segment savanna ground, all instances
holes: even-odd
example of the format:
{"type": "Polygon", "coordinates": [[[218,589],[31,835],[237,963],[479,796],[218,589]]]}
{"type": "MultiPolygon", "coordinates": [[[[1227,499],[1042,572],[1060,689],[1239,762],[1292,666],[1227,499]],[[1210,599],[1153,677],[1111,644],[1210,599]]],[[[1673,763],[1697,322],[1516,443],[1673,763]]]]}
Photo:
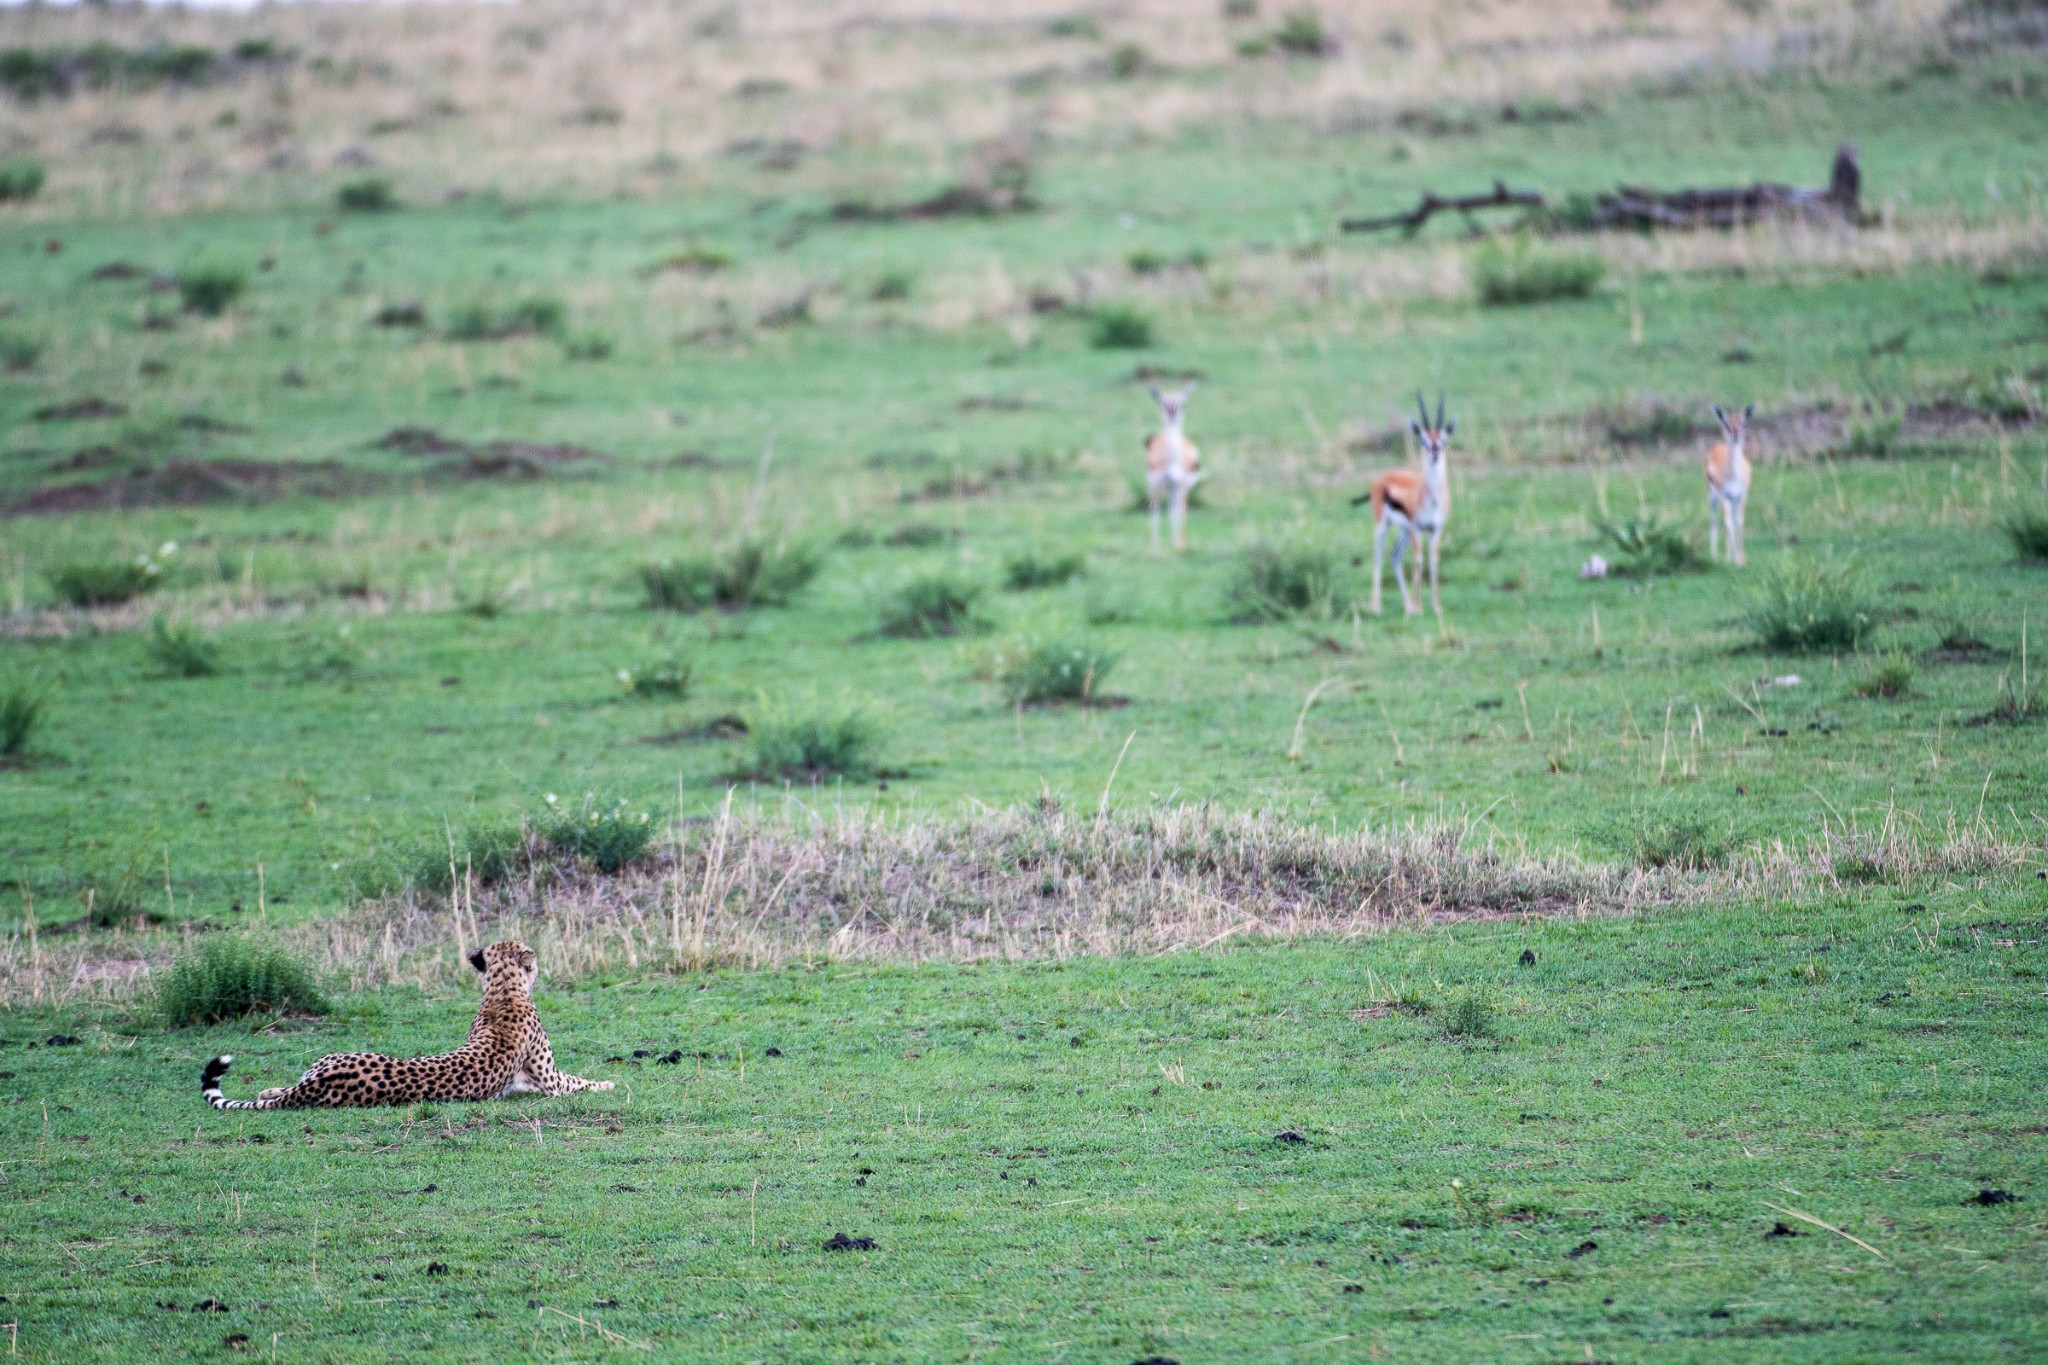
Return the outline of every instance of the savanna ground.
{"type": "Polygon", "coordinates": [[[2043,570],[2006,532],[2048,499],[2044,19],[2024,6],[1663,4],[1323,7],[1323,53],[1282,14],[1156,6],[939,19],[912,6],[284,8],[250,16],[42,9],[0,15],[0,47],[207,51],[178,78],[0,62],[9,165],[41,164],[41,192],[1,209],[0,695],[40,705],[0,778],[4,1248],[0,1307],[25,1357],[663,1354],[681,1359],[1956,1359],[2042,1351],[2043,570]],[[205,1056],[236,1052],[235,1095],[338,1049],[436,1050],[467,1024],[462,944],[515,931],[543,948],[542,1012],[567,1070],[622,1080],[606,1097],[357,1115],[213,1115],[191,1091],[205,1056]],[[1822,181],[1838,141],[1861,146],[1865,225],[1536,237],[1511,250],[1605,266],[1589,296],[1486,308],[1473,297],[1489,251],[1442,218],[1416,239],[1341,235],[1339,218],[1407,207],[1420,191],[1822,181]],[[1349,500],[1406,453],[1401,424],[1419,386],[1457,415],[1442,616],[1365,613],[1370,529],[1349,500]],[[1705,531],[1699,459],[1711,402],[1758,404],[1747,566],[1579,581],[1605,520],[1705,531]],[[332,1013],[178,1030],[150,996],[180,946],[215,937],[282,941],[325,974],[332,1013]],[[1131,494],[1154,383],[1189,378],[1207,476],[1186,557],[1154,557],[1131,494]],[[656,611],[643,570],[749,544],[817,568],[782,604],[656,611]],[[1760,587],[1803,574],[1833,583],[1845,631],[1798,652],[1758,639],[1760,587]],[[1018,704],[1019,661],[1048,646],[1092,664],[1086,704],[1018,704]],[[133,570],[131,600],[79,607],[65,585],[133,570]]]}

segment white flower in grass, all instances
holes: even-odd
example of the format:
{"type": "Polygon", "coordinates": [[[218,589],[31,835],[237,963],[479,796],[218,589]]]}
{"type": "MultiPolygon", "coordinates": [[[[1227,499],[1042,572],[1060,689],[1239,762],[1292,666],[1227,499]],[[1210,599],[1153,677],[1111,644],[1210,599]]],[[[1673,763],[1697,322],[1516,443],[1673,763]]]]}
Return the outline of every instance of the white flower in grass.
{"type": "Polygon", "coordinates": [[[549,792],[544,795],[544,800],[547,805],[554,806],[557,802],[557,798],[556,794],[549,792]]]}

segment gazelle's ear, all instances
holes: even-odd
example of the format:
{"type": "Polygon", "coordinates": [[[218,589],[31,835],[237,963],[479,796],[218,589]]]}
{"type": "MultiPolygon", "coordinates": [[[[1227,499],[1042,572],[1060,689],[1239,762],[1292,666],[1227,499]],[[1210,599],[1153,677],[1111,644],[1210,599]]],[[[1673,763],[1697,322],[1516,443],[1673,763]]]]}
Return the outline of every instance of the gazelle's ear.
{"type": "Polygon", "coordinates": [[[480,973],[488,972],[483,950],[479,949],[471,953],[468,960],[474,969],[480,973]]]}
{"type": "Polygon", "coordinates": [[[1442,429],[1442,437],[1447,438],[1455,431],[1457,423],[1456,418],[1450,418],[1445,424],[1442,429]]]}
{"type": "Polygon", "coordinates": [[[1755,404],[1752,402],[1746,405],[1743,415],[1745,422],[1753,418],[1755,411],[1755,404]]]}
{"type": "Polygon", "coordinates": [[[1164,404],[1164,397],[1161,390],[1155,385],[1148,385],[1147,391],[1157,404],[1164,404]]]}
{"type": "Polygon", "coordinates": [[[1198,385],[1198,381],[1190,379],[1186,384],[1182,392],[1182,397],[1183,401],[1192,396],[1198,385]]]}
{"type": "Polygon", "coordinates": [[[1408,424],[1410,431],[1418,441],[1426,440],[1426,430],[1420,421],[1410,418],[1408,424]]]}

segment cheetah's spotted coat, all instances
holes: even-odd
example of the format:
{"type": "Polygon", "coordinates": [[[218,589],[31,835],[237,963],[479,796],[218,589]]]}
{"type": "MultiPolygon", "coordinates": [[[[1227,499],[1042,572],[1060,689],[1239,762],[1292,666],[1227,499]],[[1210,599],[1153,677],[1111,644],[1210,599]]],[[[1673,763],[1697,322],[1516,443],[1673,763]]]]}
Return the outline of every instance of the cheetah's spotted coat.
{"type": "Polygon", "coordinates": [[[209,1062],[202,1072],[203,1096],[217,1109],[262,1109],[394,1105],[426,1101],[482,1101],[523,1093],[561,1095],[580,1090],[611,1090],[614,1082],[587,1080],[558,1071],[530,995],[537,973],[537,955],[523,943],[505,940],[471,955],[470,962],[485,978],[482,1000],[465,1046],[443,1055],[404,1059],[366,1053],[332,1054],[317,1061],[295,1085],[264,1090],[254,1101],[225,1099],[219,1086],[233,1058],[224,1054],[209,1062]]]}

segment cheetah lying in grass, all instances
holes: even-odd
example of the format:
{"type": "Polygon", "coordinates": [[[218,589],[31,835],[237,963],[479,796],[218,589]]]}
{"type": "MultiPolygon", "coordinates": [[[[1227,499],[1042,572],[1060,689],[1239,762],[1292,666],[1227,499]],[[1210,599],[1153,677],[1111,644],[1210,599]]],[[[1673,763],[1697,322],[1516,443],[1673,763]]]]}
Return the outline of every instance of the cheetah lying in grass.
{"type": "Polygon", "coordinates": [[[485,978],[482,1000],[466,1044],[451,1053],[403,1060],[369,1053],[334,1054],[321,1058],[292,1086],[266,1089],[254,1100],[227,1100],[219,1088],[233,1057],[215,1057],[202,1071],[202,1094],[215,1108],[226,1110],[395,1105],[426,1101],[483,1101],[526,1092],[557,1096],[580,1090],[611,1090],[614,1082],[585,1080],[558,1071],[530,996],[537,974],[537,955],[518,941],[502,941],[471,955],[470,962],[485,978]]]}

